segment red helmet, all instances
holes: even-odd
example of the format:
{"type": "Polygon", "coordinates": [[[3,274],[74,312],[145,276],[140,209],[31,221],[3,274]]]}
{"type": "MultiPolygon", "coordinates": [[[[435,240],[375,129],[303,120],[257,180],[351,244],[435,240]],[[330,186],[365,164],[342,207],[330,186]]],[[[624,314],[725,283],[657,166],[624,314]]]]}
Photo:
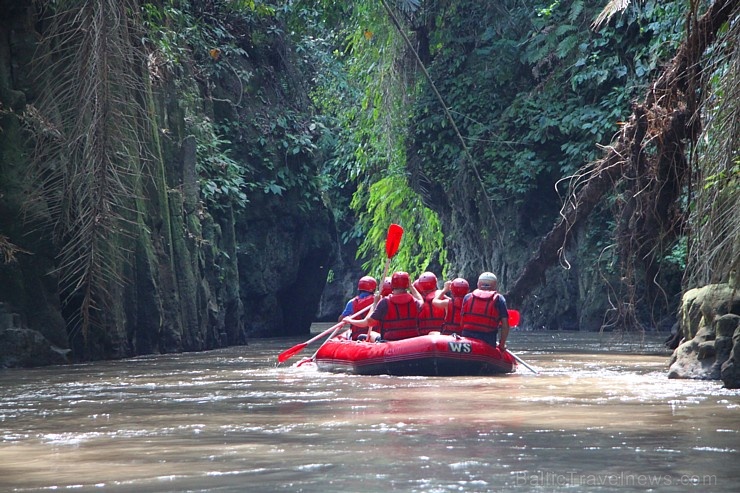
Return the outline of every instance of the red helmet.
{"type": "Polygon", "coordinates": [[[452,281],[450,289],[454,297],[461,297],[466,295],[469,291],[469,284],[467,280],[463,278],[457,278],[452,281]]]}
{"type": "Polygon", "coordinates": [[[391,294],[392,290],[391,277],[385,277],[385,278],[382,284],[381,290],[380,292],[381,296],[386,296],[390,294],[391,294]]]}
{"type": "Polygon", "coordinates": [[[358,290],[362,291],[373,292],[377,289],[377,282],[373,277],[369,276],[363,276],[358,283],[358,290]]]}
{"type": "Polygon", "coordinates": [[[431,272],[425,272],[419,277],[418,282],[421,291],[431,291],[437,289],[437,278],[435,274],[431,272]]]}
{"type": "Polygon", "coordinates": [[[410,278],[407,272],[400,271],[394,273],[391,278],[391,285],[392,289],[408,289],[410,282],[410,278]]]}

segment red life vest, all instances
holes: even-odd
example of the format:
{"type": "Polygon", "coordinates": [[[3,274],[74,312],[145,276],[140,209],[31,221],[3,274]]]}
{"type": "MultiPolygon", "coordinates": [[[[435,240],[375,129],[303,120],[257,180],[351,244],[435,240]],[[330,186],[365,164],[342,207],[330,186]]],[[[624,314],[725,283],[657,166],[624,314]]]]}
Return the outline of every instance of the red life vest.
{"type": "Polygon", "coordinates": [[[424,298],[424,304],[418,318],[419,335],[425,335],[432,331],[441,331],[445,318],[445,310],[434,306],[433,301],[436,295],[436,290],[426,294],[424,298]]]}
{"type": "Polygon", "coordinates": [[[457,332],[457,333],[461,332],[461,315],[462,311],[463,297],[453,297],[450,300],[447,306],[445,321],[443,327],[443,334],[451,334],[457,332]]]}
{"type": "Polygon", "coordinates": [[[500,321],[500,316],[496,304],[499,294],[495,291],[487,291],[475,289],[463,303],[461,321],[462,329],[467,330],[488,333],[497,331],[500,321]]]}
{"type": "MultiPolygon", "coordinates": [[[[358,295],[351,300],[352,306],[352,314],[354,314],[373,303],[374,299],[372,295],[361,298],[358,295]]],[[[368,333],[368,327],[359,327],[351,324],[351,339],[356,340],[359,335],[368,333]]]]}
{"type": "Polygon", "coordinates": [[[380,328],[381,338],[388,340],[399,340],[417,336],[419,334],[417,325],[418,311],[418,306],[414,297],[408,293],[390,294],[386,299],[388,307],[385,318],[381,321],[380,328]]]}

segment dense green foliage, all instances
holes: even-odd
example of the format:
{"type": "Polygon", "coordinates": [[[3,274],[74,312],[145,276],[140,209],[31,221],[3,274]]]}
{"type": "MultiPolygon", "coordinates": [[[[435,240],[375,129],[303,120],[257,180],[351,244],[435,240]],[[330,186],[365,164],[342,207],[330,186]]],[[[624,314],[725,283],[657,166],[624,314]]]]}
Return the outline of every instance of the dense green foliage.
{"type": "MultiPolygon", "coordinates": [[[[402,256],[410,270],[442,265],[446,271],[470,272],[489,266],[501,271],[517,270],[525,261],[517,250],[529,246],[557,220],[562,198],[587,182],[594,165],[629,122],[631,115],[687,36],[686,18],[698,17],[708,5],[651,1],[610,4],[604,16],[604,4],[576,0],[527,3],[516,0],[498,2],[386,0],[345,4],[330,1],[293,4],[293,19],[302,21],[302,45],[319,60],[312,97],[331,138],[324,141],[328,174],[341,195],[327,194],[340,212],[350,191],[357,222],[344,215],[344,238],[364,239],[360,254],[377,254],[367,266],[381,265],[383,235],[389,221],[399,222],[415,234],[404,246],[414,251],[402,256]],[[449,249],[450,255],[438,255],[433,248],[449,249]],[[417,247],[435,245],[429,252],[417,247]]],[[[576,255],[579,259],[577,296],[593,296],[593,288],[607,283],[615,296],[635,305],[643,289],[654,290],[645,299],[665,298],[660,313],[670,310],[670,297],[679,291],[688,243],[680,233],[681,212],[671,216],[657,211],[653,230],[631,234],[630,226],[651,215],[630,181],[619,179],[592,215],[584,231],[579,231],[576,255]]],[[[649,181],[665,179],[651,174],[663,158],[661,143],[648,138],[635,160],[644,160],[649,181]]],[[[690,202],[691,189],[679,187],[670,200],[680,210],[690,202]]],[[[651,132],[661,132],[659,110],[651,118],[651,132]]],[[[708,176],[722,178],[731,171],[726,165],[724,171],[708,176]]]]}
{"type": "MultiPolygon", "coordinates": [[[[627,11],[597,33],[589,27],[602,5],[577,1],[536,4],[528,6],[518,1],[498,2],[494,5],[485,2],[459,1],[431,13],[433,24],[429,42],[432,60],[429,66],[433,79],[458,116],[458,123],[484,176],[485,186],[493,200],[525,200],[541,179],[550,184],[574,172],[600,155],[598,144],[606,145],[630,113],[630,102],[641,95],[657,68],[672,54],[681,38],[682,2],[634,2],[627,11]]],[[[436,100],[425,90],[419,97],[414,110],[414,137],[426,171],[433,180],[447,183],[454,175],[460,152],[436,100]]]]}
{"type": "MultiPolygon", "coordinates": [[[[77,0],[70,2],[40,1],[46,66],[42,96],[27,118],[36,132],[38,185],[59,252],[62,301],[83,323],[114,297],[122,281],[130,227],[149,233],[143,196],[162,218],[163,256],[168,249],[186,251],[183,238],[205,243],[198,221],[226,226],[227,233],[258,216],[289,218],[292,229],[330,208],[343,242],[355,244],[365,270],[377,276],[386,260],[383,244],[389,223],[402,224],[406,233],[392,267],[417,275],[428,268],[442,274],[471,274],[484,267],[498,272],[505,284],[523,264],[533,244],[550,229],[568,192],[583,186],[656,78],[685,37],[687,9],[697,18],[704,5],[674,1],[626,2],[626,7],[595,29],[603,5],[577,0],[483,2],[471,0],[294,1],[222,0],[77,0]]],[[[648,283],[671,291],[687,264],[701,272],[703,252],[712,250],[700,279],[707,281],[736,259],[737,149],[737,64],[725,55],[736,51],[737,24],[725,28],[725,41],[710,54],[703,81],[685,92],[704,96],[707,130],[698,146],[695,135],[677,137],[676,155],[710,163],[693,171],[698,182],[682,181],[696,163],[683,166],[658,215],[640,200],[652,200],[665,177],[648,168],[668,167],[658,135],[670,117],[651,107],[649,136],[636,144],[632,176],[617,177],[578,235],[576,280],[560,278],[562,291],[579,291],[562,304],[566,312],[591,295],[606,283],[628,284],[633,293],[648,283]],[[686,236],[683,222],[689,220],[696,231],[713,224],[714,235],[686,236]],[[653,272],[656,263],[672,278],[653,272]]],[[[665,113],[681,113],[685,105],[665,108],[665,113]]],[[[0,253],[13,248],[0,236],[0,253]]]]}
{"type": "Polygon", "coordinates": [[[334,189],[351,191],[352,199],[348,202],[354,217],[348,216],[346,194],[329,193],[336,214],[346,229],[343,235],[344,241],[360,241],[359,255],[366,259],[365,269],[379,276],[383,263],[385,234],[390,223],[397,223],[405,228],[406,233],[394,265],[417,275],[432,266],[444,266],[446,262],[441,225],[435,213],[422,202],[420,196],[410,188],[405,171],[409,104],[408,91],[415,75],[413,60],[410,65],[403,62],[405,47],[379,2],[354,2],[340,5],[333,2],[324,2],[320,7],[304,6],[297,14],[302,21],[310,20],[308,35],[301,40],[303,48],[314,56],[317,69],[312,97],[331,139],[326,141],[327,171],[333,178],[334,189]]]}
{"type": "MultiPolygon", "coordinates": [[[[166,0],[161,3],[144,3],[143,9],[149,42],[155,50],[153,56],[154,77],[174,78],[182,96],[190,132],[197,138],[197,162],[202,196],[209,207],[219,209],[230,207],[244,208],[254,192],[281,196],[287,192],[296,193],[303,198],[306,212],[319,197],[317,176],[301,156],[314,154],[318,125],[303,109],[289,107],[258,82],[267,76],[260,73],[260,67],[246,61],[267,56],[274,50],[283,50],[282,15],[279,4],[241,0],[229,1],[166,0]],[[223,114],[209,115],[197,107],[205,88],[206,98],[227,108],[223,114]],[[201,81],[183,78],[183,63],[192,58],[197,65],[194,69],[201,81]],[[254,110],[253,97],[272,105],[269,109],[247,116],[245,112],[254,110]],[[219,87],[236,88],[227,95],[218,94],[219,87]]],[[[286,86],[284,96],[295,90],[286,86]]]]}
{"type": "MultiPolygon", "coordinates": [[[[414,232],[413,240],[403,244],[414,253],[403,254],[411,271],[441,264],[448,269],[447,258],[422,249],[431,244],[440,251],[455,244],[443,241],[441,221],[425,205],[436,209],[455,208],[461,198],[451,192],[464,167],[471,167],[489,207],[542,202],[543,193],[599,156],[631,112],[630,104],[639,97],[682,39],[683,2],[634,2],[596,31],[591,24],[604,6],[577,0],[526,4],[516,0],[492,3],[468,0],[415,2],[387,2],[393,14],[383,8],[384,2],[322,3],[296,7],[302,14],[293,16],[310,35],[302,38],[303,47],[318,59],[313,97],[326,128],[333,133],[327,168],[337,188],[355,193],[351,204],[359,220],[345,223],[345,237],[365,240],[359,253],[371,255],[368,266],[379,265],[382,237],[389,221],[399,222],[414,232]],[[400,28],[413,42],[414,55],[389,15],[402,19],[400,28]],[[416,53],[431,74],[431,83],[420,75],[416,53]],[[446,104],[464,141],[462,145],[444,110],[446,104]],[[424,183],[434,184],[434,191],[424,189],[424,183]],[[417,176],[413,187],[409,171],[417,176]]],[[[599,219],[591,237],[597,253],[607,247],[604,237],[616,223],[599,219]]],[[[596,255],[606,263],[602,268],[614,272],[613,255],[596,255]]],[[[549,221],[554,220],[557,203],[540,206],[550,210],[549,221]]],[[[334,196],[337,211],[346,203],[334,196]]],[[[489,225],[481,224],[482,235],[489,225]]]]}

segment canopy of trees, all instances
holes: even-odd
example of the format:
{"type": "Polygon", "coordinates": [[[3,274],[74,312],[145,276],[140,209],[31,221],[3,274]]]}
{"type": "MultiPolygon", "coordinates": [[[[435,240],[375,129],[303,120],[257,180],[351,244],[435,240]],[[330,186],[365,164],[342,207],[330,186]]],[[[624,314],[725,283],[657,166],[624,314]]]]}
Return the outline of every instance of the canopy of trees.
{"type": "MultiPolygon", "coordinates": [[[[738,99],[738,1],[616,1],[600,4],[579,0],[482,2],[473,0],[294,1],[226,0],[40,0],[24,6],[0,0],[7,13],[0,88],[3,151],[0,238],[4,278],[56,279],[50,304],[58,305],[68,338],[79,340],[77,350],[91,356],[202,348],[244,341],[247,333],[270,334],[287,325],[305,326],[315,312],[320,290],[310,290],[299,309],[290,293],[310,279],[318,284],[348,266],[331,261],[332,243],[360,256],[366,271],[379,276],[387,224],[400,223],[407,233],[392,265],[416,275],[430,269],[443,276],[475,278],[482,269],[496,272],[511,302],[526,313],[530,327],[642,328],[673,316],[684,288],[727,279],[740,260],[740,175],[738,99]],[[13,262],[34,255],[44,259],[31,271],[13,262]]],[[[28,301],[33,288],[7,284],[3,298],[28,301]]]]}

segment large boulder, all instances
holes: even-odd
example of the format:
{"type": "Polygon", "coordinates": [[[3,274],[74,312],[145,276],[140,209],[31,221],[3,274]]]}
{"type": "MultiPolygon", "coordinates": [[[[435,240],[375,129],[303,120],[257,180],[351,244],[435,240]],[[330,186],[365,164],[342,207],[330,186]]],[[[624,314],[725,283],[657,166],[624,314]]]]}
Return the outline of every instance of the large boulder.
{"type": "Polygon", "coordinates": [[[740,317],[735,316],[734,325],[728,320],[726,326],[723,322],[723,327],[718,327],[718,333],[729,334],[731,330],[732,349],[728,358],[722,365],[720,377],[726,387],[731,389],[740,388],[740,317]]]}
{"type": "Polygon", "coordinates": [[[684,337],[684,342],[675,349],[670,362],[668,378],[676,378],[715,380],[722,379],[727,388],[740,388],[740,294],[729,284],[713,284],[688,291],[683,295],[680,319],[680,330],[684,337]]]}
{"type": "Polygon", "coordinates": [[[68,363],[67,355],[71,350],[60,348],[54,344],[39,331],[31,329],[25,327],[21,316],[9,309],[5,303],[0,303],[0,368],[45,366],[47,365],[68,363]]]}
{"type": "Polygon", "coordinates": [[[54,345],[39,332],[31,329],[19,328],[0,329],[0,368],[43,366],[68,363],[67,354],[71,350],[59,348],[54,345]]]}

